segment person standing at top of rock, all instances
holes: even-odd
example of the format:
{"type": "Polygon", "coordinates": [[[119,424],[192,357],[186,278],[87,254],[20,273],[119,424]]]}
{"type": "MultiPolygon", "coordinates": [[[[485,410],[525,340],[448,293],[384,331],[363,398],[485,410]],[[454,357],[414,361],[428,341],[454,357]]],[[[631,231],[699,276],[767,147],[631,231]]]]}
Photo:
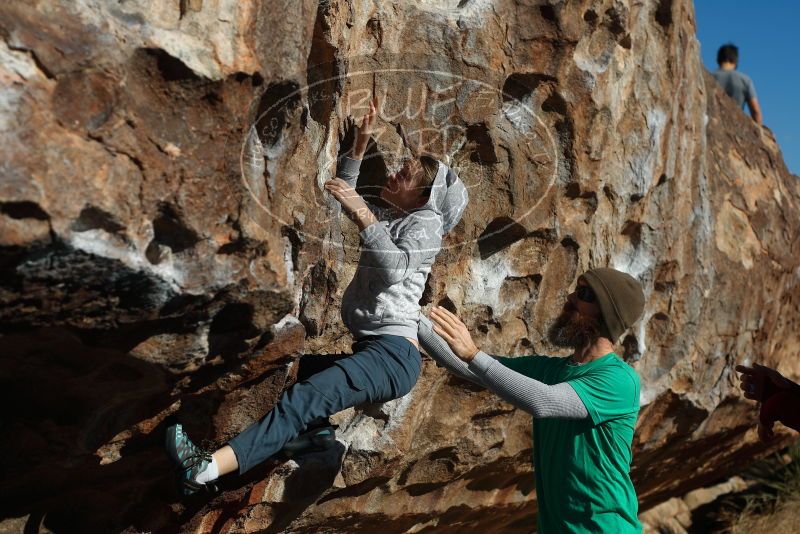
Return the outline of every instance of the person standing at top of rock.
{"type": "Polygon", "coordinates": [[[718,69],[711,73],[728,95],[736,101],[737,105],[743,108],[746,102],[753,119],[758,125],[762,124],[762,115],[754,85],[750,77],[736,70],[738,63],[738,48],[731,42],[720,47],[717,54],[718,69]]]}
{"type": "Polygon", "coordinates": [[[442,239],[459,221],[468,201],[467,189],[454,171],[436,159],[426,156],[407,160],[399,171],[388,176],[379,194],[389,207],[370,206],[355,190],[361,162],[376,122],[378,103],[374,98],[357,134],[351,153],[340,163],[339,176],[323,184],[360,229],[361,252],[356,273],[343,295],[341,312],[344,323],[355,338],[350,355],[314,356],[331,360],[331,364],[285,391],[273,409],[213,454],[198,447],[188,438],[180,424],[170,426],[167,431],[167,451],[176,468],[179,489],[185,496],[204,489],[220,476],[237,471],[240,475],[280,451],[312,422],[359,404],[389,401],[406,395],[416,383],[421,367],[417,336],[421,297],[432,265],[441,247],[442,239]]]}
{"type": "Polygon", "coordinates": [[[737,365],[735,370],[740,373],[740,386],[744,393],[744,397],[761,403],[758,421],[758,435],[763,442],[768,443],[774,439],[774,423],[778,421],[788,427],[800,432],[800,385],[786,378],[776,370],[759,364],[751,366],[737,365]]]}
{"type": "Polygon", "coordinates": [[[549,329],[548,338],[554,345],[574,350],[570,357],[525,356],[521,357],[492,357],[476,347],[465,325],[452,312],[437,306],[429,313],[433,323],[424,318],[420,322],[419,338],[422,348],[435,360],[454,373],[492,391],[505,400],[533,415],[533,450],[538,508],[537,531],[541,534],[571,532],[590,533],[623,533],[642,532],[637,516],[638,501],[630,476],[633,436],[639,410],[640,383],[637,373],[614,353],[614,343],[640,316],[644,308],[644,296],[640,282],[629,275],[607,267],[588,271],[578,278],[576,289],[568,296],[561,313],[549,329]]]}

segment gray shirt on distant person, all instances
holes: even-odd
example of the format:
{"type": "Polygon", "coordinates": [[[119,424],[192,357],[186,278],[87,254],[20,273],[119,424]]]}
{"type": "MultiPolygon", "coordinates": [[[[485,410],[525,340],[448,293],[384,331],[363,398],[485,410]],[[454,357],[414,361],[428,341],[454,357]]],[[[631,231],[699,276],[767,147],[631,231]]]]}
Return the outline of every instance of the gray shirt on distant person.
{"type": "Polygon", "coordinates": [[[733,98],[740,107],[744,107],[744,104],[752,99],[756,98],[756,93],[754,85],[750,77],[736,70],[727,70],[719,69],[711,73],[729,96],[733,98]]]}

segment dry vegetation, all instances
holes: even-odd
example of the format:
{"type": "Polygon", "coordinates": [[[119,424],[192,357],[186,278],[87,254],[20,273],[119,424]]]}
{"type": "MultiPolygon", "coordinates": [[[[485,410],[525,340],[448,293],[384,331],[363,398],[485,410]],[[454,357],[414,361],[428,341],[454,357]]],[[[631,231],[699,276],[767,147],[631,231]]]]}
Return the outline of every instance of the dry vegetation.
{"type": "Polygon", "coordinates": [[[759,462],[751,468],[746,477],[758,483],[746,492],[728,497],[722,500],[717,516],[718,531],[734,534],[766,533],[775,534],[798,532],[800,521],[800,440],[782,453],[759,462]]]}

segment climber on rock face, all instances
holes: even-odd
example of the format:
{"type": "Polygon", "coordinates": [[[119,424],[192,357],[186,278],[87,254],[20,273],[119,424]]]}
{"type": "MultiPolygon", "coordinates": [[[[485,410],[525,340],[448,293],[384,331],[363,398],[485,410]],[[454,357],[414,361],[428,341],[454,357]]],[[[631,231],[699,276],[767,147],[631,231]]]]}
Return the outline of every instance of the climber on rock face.
{"type": "Polygon", "coordinates": [[[576,289],[569,295],[561,313],[548,331],[551,344],[575,350],[570,357],[525,356],[521,357],[492,357],[476,348],[464,323],[448,310],[435,305],[430,314],[433,324],[424,317],[420,321],[419,339],[422,347],[433,359],[452,372],[490,390],[508,402],[532,415],[539,533],[584,532],[642,532],[637,516],[638,501],[630,476],[631,448],[639,407],[639,378],[635,371],[614,353],[614,343],[640,316],[644,307],[644,296],[640,283],[631,276],[613,269],[599,268],[588,271],[578,278],[576,289]]]}
{"type": "Polygon", "coordinates": [[[728,95],[735,100],[738,106],[743,107],[746,103],[750,110],[751,115],[755,123],[762,124],[762,114],[753,82],[748,76],[736,70],[738,62],[738,48],[730,43],[719,48],[717,58],[719,69],[711,73],[728,95]]]}
{"type": "Polygon", "coordinates": [[[313,422],[358,404],[384,402],[404,396],[414,387],[420,372],[421,362],[417,338],[421,298],[430,269],[440,249],[443,236],[458,223],[468,201],[467,189],[454,171],[432,157],[425,156],[407,161],[399,171],[388,176],[380,194],[387,207],[369,205],[355,190],[359,169],[376,121],[378,102],[374,99],[358,130],[351,154],[340,162],[339,176],[323,184],[360,229],[361,252],[356,273],[343,295],[341,312],[343,321],[353,336],[352,354],[314,356],[315,360],[330,360],[330,365],[295,384],[285,391],[273,409],[213,454],[194,445],[179,424],[168,427],[166,448],[176,468],[179,489],[185,496],[205,489],[220,476],[236,471],[241,474],[280,451],[313,422]]]}
{"type": "Polygon", "coordinates": [[[758,435],[763,442],[768,443],[774,439],[774,423],[779,421],[788,427],[800,432],[800,385],[784,377],[777,370],[758,364],[751,366],[737,365],[735,370],[740,373],[740,385],[745,397],[760,403],[758,423],[758,435]]]}

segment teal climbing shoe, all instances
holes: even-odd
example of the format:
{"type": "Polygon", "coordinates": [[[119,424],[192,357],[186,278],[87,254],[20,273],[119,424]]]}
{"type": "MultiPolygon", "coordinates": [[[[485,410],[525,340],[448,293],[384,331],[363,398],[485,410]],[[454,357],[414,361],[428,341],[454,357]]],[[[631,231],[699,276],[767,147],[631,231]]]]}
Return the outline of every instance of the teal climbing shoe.
{"type": "Polygon", "coordinates": [[[207,492],[212,492],[216,491],[215,485],[199,483],[195,479],[211,462],[211,453],[206,450],[195,445],[184,431],[181,424],[175,424],[168,428],[166,434],[166,447],[168,455],[176,468],[176,482],[179,493],[184,496],[189,496],[200,491],[207,492]]]}

